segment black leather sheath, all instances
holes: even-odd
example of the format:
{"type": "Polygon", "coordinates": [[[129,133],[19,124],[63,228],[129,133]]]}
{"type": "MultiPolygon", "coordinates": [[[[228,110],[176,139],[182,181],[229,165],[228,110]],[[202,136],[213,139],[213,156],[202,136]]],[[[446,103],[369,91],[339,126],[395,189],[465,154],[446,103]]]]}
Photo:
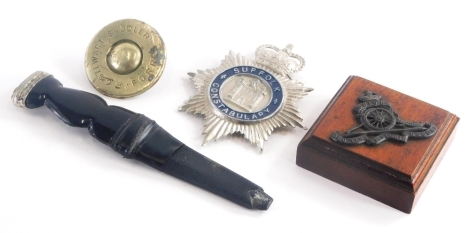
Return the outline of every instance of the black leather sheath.
{"type": "Polygon", "coordinates": [[[223,197],[242,206],[252,209],[268,209],[273,200],[265,193],[261,187],[191,149],[168,133],[154,121],[141,114],[137,114],[124,108],[113,106],[108,106],[104,100],[96,95],[81,91],[62,87],[61,83],[50,74],[37,83],[31,90],[25,100],[25,106],[30,109],[36,108],[45,105],[66,124],[76,127],[87,128],[91,135],[128,159],[136,159],[152,167],[223,197]]]}

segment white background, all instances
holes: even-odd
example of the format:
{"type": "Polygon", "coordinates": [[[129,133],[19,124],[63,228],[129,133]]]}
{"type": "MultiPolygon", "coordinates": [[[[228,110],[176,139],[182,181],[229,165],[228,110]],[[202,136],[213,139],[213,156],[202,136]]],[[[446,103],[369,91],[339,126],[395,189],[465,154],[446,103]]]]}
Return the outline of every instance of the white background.
{"type": "Polygon", "coordinates": [[[0,58],[0,118],[2,150],[0,164],[0,232],[202,232],[283,232],[327,232],[424,231],[468,232],[469,189],[468,184],[470,160],[468,140],[470,53],[470,8],[465,1],[390,1],[386,4],[375,1],[243,1],[136,1],[49,2],[43,1],[3,1],[0,10],[1,49],[0,58]],[[290,43],[294,45],[293,51],[306,59],[306,68],[292,76],[315,90],[298,102],[306,126],[310,127],[327,104],[349,75],[358,75],[450,111],[461,118],[456,137],[414,210],[408,215],[298,167],[295,163],[296,147],[306,131],[299,128],[275,131],[266,143],[262,155],[242,137],[227,137],[202,147],[203,117],[180,112],[176,109],[196,91],[186,73],[216,67],[230,49],[252,59],[258,45],[271,44],[282,47],[290,43]],[[177,138],[194,149],[260,185],[275,199],[269,211],[251,211],[203,190],[166,175],[138,162],[125,159],[89,136],[87,130],[66,126],[45,107],[34,110],[15,108],[9,99],[15,87],[37,69],[51,73],[66,86],[98,94],[87,80],[84,67],[84,53],[91,39],[103,26],[123,18],[135,18],[152,25],[165,40],[168,58],[166,68],[159,82],[147,92],[131,99],[119,100],[101,96],[111,105],[119,105],[152,118],[177,138]]]}

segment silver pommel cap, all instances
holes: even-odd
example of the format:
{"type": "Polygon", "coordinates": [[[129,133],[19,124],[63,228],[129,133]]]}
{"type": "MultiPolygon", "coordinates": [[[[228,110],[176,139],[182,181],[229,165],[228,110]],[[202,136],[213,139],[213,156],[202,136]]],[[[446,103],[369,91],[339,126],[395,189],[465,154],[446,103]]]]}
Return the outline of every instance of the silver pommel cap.
{"type": "Polygon", "coordinates": [[[37,71],[32,74],[19,85],[14,91],[11,98],[12,101],[15,106],[24,108],[26,99],[30,92],[39,81],[40,81],[51,74],[41,71],[37,71]]]}

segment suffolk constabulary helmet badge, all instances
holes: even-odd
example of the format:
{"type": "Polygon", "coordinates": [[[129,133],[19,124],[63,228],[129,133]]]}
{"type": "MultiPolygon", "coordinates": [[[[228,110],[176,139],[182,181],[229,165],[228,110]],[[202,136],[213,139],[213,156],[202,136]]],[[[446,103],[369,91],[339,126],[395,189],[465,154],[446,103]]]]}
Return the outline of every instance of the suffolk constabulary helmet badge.
{"type": "Polygon", "coordinates": [[[292,79],[288,74],[302,70],[305,63],[303,58],[298,55],[291,53],[292,44],[281,50],[273,45],[262,45],[255,51],[256,60],[252,61],[238,54],[231,52],[225,58],[219,67],[206,70],[200,70],[196,73],[188,73],[197,90],[196,94],[187,100],[178,110],[205,115],[205,123],[203,132],[206,136],[203,141],[203,145],[212,140],[216,140],[222,136],[239,132],[262,151],[264,142],[275,128],[287,126],[306,128],[302,124],[302,120],[295,102],[314,89],[304,87],[302,83],[292,79]]]}

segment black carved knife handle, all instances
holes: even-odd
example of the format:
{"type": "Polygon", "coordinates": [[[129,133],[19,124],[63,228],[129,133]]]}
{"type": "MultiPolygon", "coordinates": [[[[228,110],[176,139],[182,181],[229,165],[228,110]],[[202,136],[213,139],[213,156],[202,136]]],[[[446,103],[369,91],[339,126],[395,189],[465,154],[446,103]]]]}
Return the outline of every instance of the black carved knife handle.
{"type": "Polygon", "coordinates": [[[89,133],[98,140],[106,144],[125,157],[135,159],[143,162],[159,170],[162,170],[162,166],[171,154],[183,145],[183,144],[168,133],[152,120],[142,115],[117,106],[109,106],[102,98],[90,93],[73,89],[64,88],[60,82],[52,76],[42,72],[33,74],[33,76],[41,80],[29,80],[34,87],[30,90],[28,95],[23,98],[25,107],[32,109],[45,105],[66,124],[76,127],[88,128],[89,133]]]}

